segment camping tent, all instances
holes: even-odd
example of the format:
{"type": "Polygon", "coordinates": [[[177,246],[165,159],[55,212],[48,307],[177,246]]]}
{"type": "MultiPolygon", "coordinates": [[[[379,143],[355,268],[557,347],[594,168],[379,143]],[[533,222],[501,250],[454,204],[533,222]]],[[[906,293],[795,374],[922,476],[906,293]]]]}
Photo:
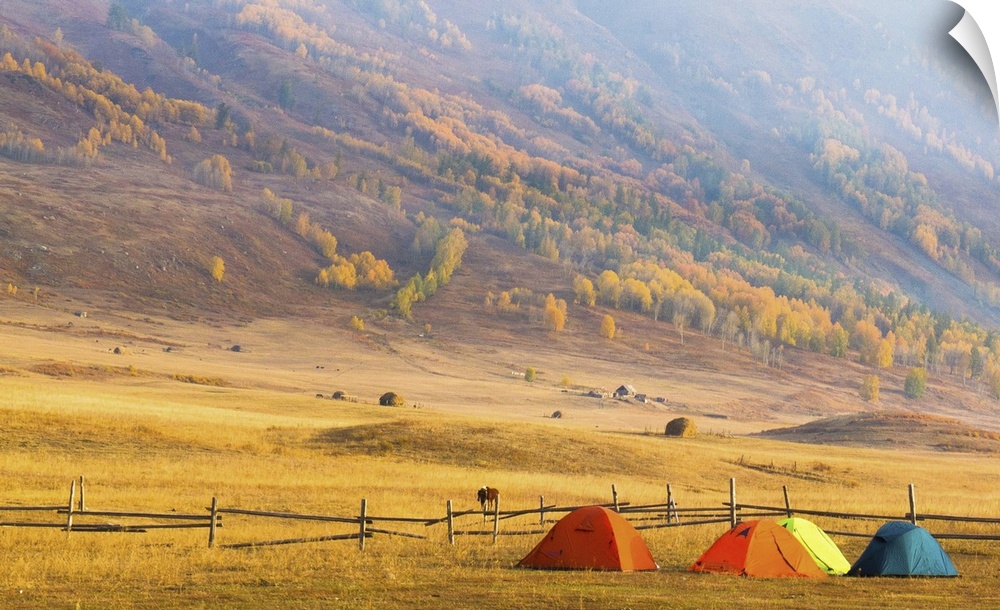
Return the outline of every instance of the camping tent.
{"type": "Polygon", "coordinates": [[[729,573],[755,577],[826,577],[827,573],[820,569],[804,547],[789,531],[773,521],[760,520],[741,523],[719,538],[691,567],[690,571],[729,573]]]}
{"type": "Polygon", "coordinates": [[[850,569],[851,565],[837,546],[823,530],[809,520],[792,517],[777,522],[794,535],[805,548],[820,568],[830,575],[843,575],[850,569]]]}
{"type": "Polygon", "coordinates": [[[646,544],[632,525],[618,513],[599,506],[591,506],[578,509],[568,514],[555,524],[541,542],[518,563],[518,567],[546,569],[566,569],[628,571],[654,570],[658,568],[646,544]]]}
{"type": "Polygon", "coordinates": [[[925,529],[907,522],[893,521],[880,527],[866,549],[850,569],[849,576],[959,576],[949,557],[936,540],[925,529]]]}

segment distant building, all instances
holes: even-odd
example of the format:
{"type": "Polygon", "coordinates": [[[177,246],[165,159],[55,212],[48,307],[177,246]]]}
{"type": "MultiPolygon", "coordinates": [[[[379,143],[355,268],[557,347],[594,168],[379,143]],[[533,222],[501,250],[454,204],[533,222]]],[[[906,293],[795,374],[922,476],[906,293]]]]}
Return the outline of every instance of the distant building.
{"type": "Polygon", "coordinates": [[[613,394],[614,398],[626,398],[630,396],[635,395],[636,391],[631,385],[622,385],[615,390],[613,394]]]}

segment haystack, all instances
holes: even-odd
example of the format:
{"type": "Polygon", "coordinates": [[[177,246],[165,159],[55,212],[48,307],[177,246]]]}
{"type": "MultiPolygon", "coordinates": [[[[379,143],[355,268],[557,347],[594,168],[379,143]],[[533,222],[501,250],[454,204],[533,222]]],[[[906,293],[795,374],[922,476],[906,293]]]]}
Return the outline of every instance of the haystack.
{"type": "Polygon", "coordinates": [[[685,417],[681,417],[670,421],[666,426],[664,435],[678,437],[694,437],[697,433],[696,425],[694,421],[685,417]]]}

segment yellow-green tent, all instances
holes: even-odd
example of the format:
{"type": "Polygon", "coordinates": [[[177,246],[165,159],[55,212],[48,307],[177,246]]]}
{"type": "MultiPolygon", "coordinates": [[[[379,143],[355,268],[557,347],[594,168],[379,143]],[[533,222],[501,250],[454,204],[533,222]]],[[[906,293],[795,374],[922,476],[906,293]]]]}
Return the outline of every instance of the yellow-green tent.
{"type": "Polygon", "coordinates": [[[837,546],[823,530],[813,523],[805,519],[792,517],[779,521],[780,525],[791,532],[802,544],[819,567],[830,575],[844,575],[850,570],[851,566],[837,546]]]}

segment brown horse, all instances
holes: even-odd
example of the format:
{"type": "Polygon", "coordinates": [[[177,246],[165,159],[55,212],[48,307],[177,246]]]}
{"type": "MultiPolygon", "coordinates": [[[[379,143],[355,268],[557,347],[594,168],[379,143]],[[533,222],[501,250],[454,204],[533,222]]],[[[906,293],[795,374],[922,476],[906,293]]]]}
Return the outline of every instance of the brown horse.
{"type": "Polygon", "coordinates": [[[496,511],[499,494],[499,489],[483,486],[477,492],[477,499],[480,503],[482,508],[484,519],[485,520],[488,511],[496,511]]]}

